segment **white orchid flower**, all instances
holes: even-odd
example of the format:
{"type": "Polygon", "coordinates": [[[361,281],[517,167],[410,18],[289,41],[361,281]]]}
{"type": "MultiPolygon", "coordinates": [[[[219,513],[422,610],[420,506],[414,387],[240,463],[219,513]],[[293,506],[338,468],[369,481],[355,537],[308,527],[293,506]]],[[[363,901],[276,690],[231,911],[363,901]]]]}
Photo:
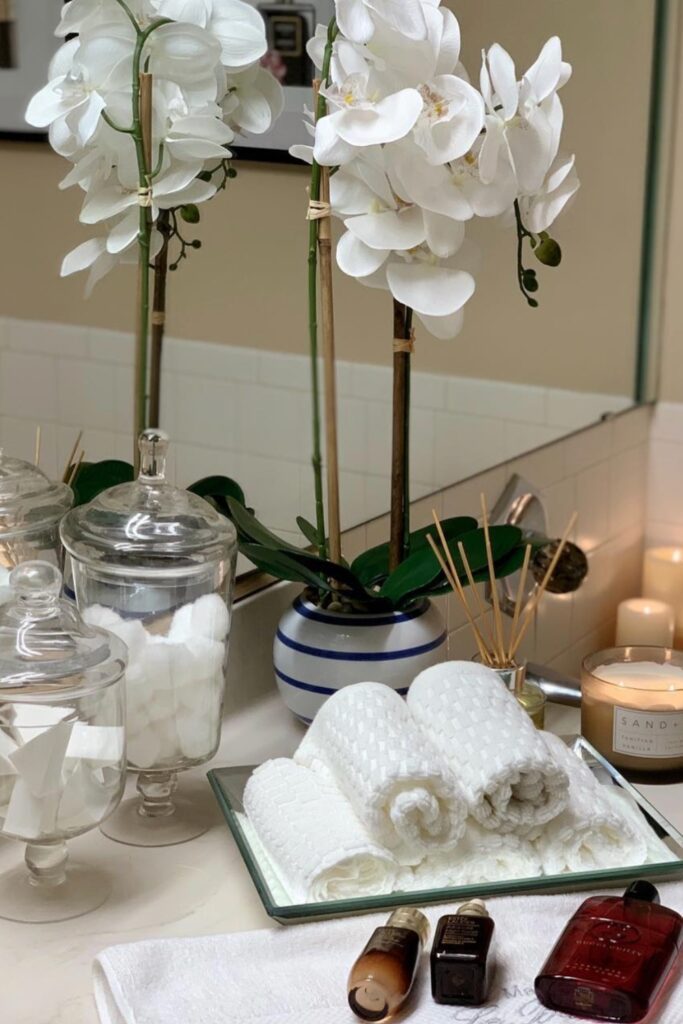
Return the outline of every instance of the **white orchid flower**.
{"type": "Polygon", "coordinates": [[[440,75],[419,87],[424,105],[414,129],[414,140],[423,150],[430,165],[441,165],[460,158],[470,151],[484,126],[485,109],[482,97],[471,85],[453,75],[440,75]]]}
{"type": "Polygon", "coordinates": [[[453,13],[449,9],[425,4],[423,8],[427,30],[426,36],[421,40],[413,40],[384,24],[378,26],[372,39],[365,49],[369,62],[382,72],[388,92],[426,82],[438,75],[455,73],[459,61],[461,40],[459,24],[453,13]]]}
{"type": "Polygon", "coordinates": [[[26,112],[26,121],[35,127],[46,128],[61,118],[69,117],[69,128],[80,146],[85,146],[97,129],[101,114],[107,104],[107,92],[130,80],[132,65],[132,53],[125,39],[110,36],[92,38],[82,42],[73,39],[62,46],[49,66],[50,82],[31,99],[26,112]]]}
{"type": "MultiPolygon", "coordinates": [[[[90,296],[96,284],[120,263],[134,263],[137,257],[135,238],[124,250],[114,253],[108,250],[106,235],[84,241],[65,256],[60,271],[60,276],[64,277],[88,270],[89,274],[86,284],[85,293],[86,298],[90,296]]],[[[150,258],[155,258],[164,242],[158,231],[152,231],[150,258]]]]}
{"type": "MultiPolygon", "coordinates": [[[[115,0],[69,0],[62,8],[60,22],[56,30],[55,34],[62,37],[73,34],[82,34],[90,30],[99,28],[104,21],[118,20],[122,23],[130,23],[126,13],[115,0]]],[[[146,20],[154,14],[154,9],[150,0],[126,0],[134,16],[141,20],[146,20]]]]}
{"type": "Polygon", "coordinates": [[[486,104],[486,134],[480,157],[480,171],[483,183],[492,183],[499,171],[501,158],[508,159],[515,173],[521,193],[532,194],[540,187],[556,154],[562,118],[561,105],[555,93],[568,79],[571,68],[562,59],[560,39],[553,37],[544,46],[539,57],[519,83],[517,79],[514,62],[508,53],[496,43],[483,56],[480,80],[483,97],[486,104]]]}
{"type": "Polygon", "coordinates": [[[238,69],[247,67],[260,59],[267,50],[264,21],[256,8],[243,0],[151,0],[158,16],[170,18],[178,23],[194,25],[210,32],[221,44],[221,61],[227,68],[238,69]]]}
{"type": "Polygon", "coordinates": [[[224,114],[229,123],[238,130],[256,134],[264,134],[281,114],[284,106],[284,91],[271,73],[258,65],[230,77],[228,95],[223,103],[224,114]]]}
{"type": "Polygon", "coordinates": [[[520,196],[520,210],[525,227],[536,235],[548,229],[562,212],[579,189],[580,183],[575,166],[575,156],[560,155],[554,161],[540,190],[531,197],[520,196]]]}
{"type": "Polygon", "coordinates": [[[357,43],[366,43],[373,37],[378,21],[383,22],[411,40],[420,40],[426,37],[426,25],[423,4],[418,0],[336,0],[336,17],[339,28],[346,38],[357,43]]]}
{"type": "Polygon", "coordinates": [[[386,144],[405,137],[414,126],[423,108],[422,98],[417,89],[405,89],[381,98],[381,84],[375,73],[369,71],[364,74],[352,75],[339,86],[333,85],[321,91],[336,109],[318,121],[314,149],[315,159],[322,164],[344,163],[353,156],[353,149],[386,144]]]}

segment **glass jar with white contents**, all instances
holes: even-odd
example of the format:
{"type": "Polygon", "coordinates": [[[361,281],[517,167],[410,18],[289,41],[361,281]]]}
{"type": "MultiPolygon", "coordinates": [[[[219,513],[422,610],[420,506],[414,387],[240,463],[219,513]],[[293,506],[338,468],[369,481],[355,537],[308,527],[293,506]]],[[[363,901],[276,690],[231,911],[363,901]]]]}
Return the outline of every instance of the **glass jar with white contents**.
{"type": "Polygon", "coordinates": [[[65,483],[51,481],[36,465],[6,455],[0,447],[0,603],[9,596],[8,577],[13,568],[26,561],[38,559],[48,561],[59,567],[63,562],[59,536],[59,522],[73,504],[73,492],[65,483]]]}
{"type": "Polygon", "coordinates": [[[60,600],[61,574],[50,562],[32,561],[15,568],[9,577],[10,599],[0,609],[0,835],[26,843],[25,868],[17,868],[0,875],[0,916],[16,921],[43,922],[73,918],[97,907],[106,899],[110,888],[107,877],[95,868],[68,861],[66,841],[98,827],[119,805],[125,783],[124,673],[127,655],[125,645],[110,633],[85,625],[71,602],[60,600]]]}
{"type": "Polygon", "coordinates": [[[200,835],[209,825],[202,807],[187,797],[176,797],[177,773],[204,763],[215,755],[220,736],[237,542],[235,527],[202,498],[169,484],[165,472],[168,437],[159,430],[146,430],[140,437],[140,472],[137,481],[108,489],[89,504],[73,510],[62,521],[61,536],[70,558],[77,604],[86,622],[111,630],[128,645],[129,663],[126,675],[128,766],[137,773],[138,800],[125,802],[103,830],[110,838],[135,845],[158,846],[182,842],[200,835]]]}

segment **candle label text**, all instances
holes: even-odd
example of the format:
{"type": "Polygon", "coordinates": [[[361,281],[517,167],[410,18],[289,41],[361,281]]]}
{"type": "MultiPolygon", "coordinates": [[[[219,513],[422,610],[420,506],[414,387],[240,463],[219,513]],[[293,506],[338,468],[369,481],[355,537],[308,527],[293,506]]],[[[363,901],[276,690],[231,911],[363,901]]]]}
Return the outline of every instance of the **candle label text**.
{"type": "Polygon", "coordinates": [[[653,758],[683,757],[683,712],[677,711],[647,712],[615,706],[613,722],[613,749],[616,753],[653,758]]]}

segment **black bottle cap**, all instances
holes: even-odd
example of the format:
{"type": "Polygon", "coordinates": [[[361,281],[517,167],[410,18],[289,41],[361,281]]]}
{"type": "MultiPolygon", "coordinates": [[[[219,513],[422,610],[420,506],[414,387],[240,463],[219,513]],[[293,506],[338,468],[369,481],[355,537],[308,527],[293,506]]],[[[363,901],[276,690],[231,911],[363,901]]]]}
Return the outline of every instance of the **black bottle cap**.
{"type": "Polygon", "coordinates": [[[631,899],[636,899],[657,904],[660,904],[660,896],[656,887],[647,880],[640,879],[631,883],[624,894],[624,898],[631,899]]]}

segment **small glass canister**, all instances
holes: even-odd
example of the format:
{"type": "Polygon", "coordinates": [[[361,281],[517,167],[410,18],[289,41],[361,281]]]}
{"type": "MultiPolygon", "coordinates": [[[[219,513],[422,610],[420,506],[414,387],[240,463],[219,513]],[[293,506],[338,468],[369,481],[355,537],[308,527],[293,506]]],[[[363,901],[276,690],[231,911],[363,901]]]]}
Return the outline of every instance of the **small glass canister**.
{"type": "Polygon", "coordinates": [[[70,558],[77,604],[86,621],[107,628],[125,641],[130,655],[126,676],[128,767],[138,773],[139,799],[125,801],[103,830],[110,838],[133,845],[160,846],[187,841],[203,833],[209,825],[204,809],[188,798],[176,797],[177,773],[211,760],[219,746],[237,542],[235,527],[202,498],[171,485],[164,476],[168,439],[160,430],[146,430],[140,438],[141,468],[137,481],[108,489],[89,504],[73,510],[62,521],[61,536],[70,558]]]}
{"type": "MultiPolygon", "coordinates": [[[[542,688],[535,682],[527,679],[526,663],[519,664],[515,663],[504,667],[491,669],[497,673],[508,690],[513,693],[521,707],[526,711],[537,729],[543,730],[545,725],[545,713],[547,698],[542,688]]],[[[482,664],[481,657],[477,654],[473,659],[476,663],[482,664]]]]}
{"type": "Polygon", "coordinates": [[[38,923],[73,918],[98,907],[107,897],[110,888],[106,875],[85,865],[67,863],[66,841],[99,826],[119,805],[125,783],[124,673],[127,655],[124,643],[112,635],[84,624],[71,602],[60,600],[61,574],[51,563],[35,561],[16,567],[10,575],[10,599],[0,610],[0,834],[26,843],[25,861],[29,871],[19,867],[0,876],[0,916],[13,920],[38,923]]]}
{"type": "Polygon", "coordinates": [[[605,649],[585,658],[582,667],[581,731],[584,737],[612,764],[624,772],[630,780],[648,782],[677,782],[683,780],[683,653],[666,648],[630,646],[605,649]]]}
{"type": "Polygon", "coordinates": [[[29,560],[45,560],[61,568],[62,553],[59,535],[59,522],[73,504],[73,493],[66,484],[52,481],[33,464],[6,456],[0,448],[0,603],[10,595],[7,586],[9,574],[14,567],[29,560]]]}

